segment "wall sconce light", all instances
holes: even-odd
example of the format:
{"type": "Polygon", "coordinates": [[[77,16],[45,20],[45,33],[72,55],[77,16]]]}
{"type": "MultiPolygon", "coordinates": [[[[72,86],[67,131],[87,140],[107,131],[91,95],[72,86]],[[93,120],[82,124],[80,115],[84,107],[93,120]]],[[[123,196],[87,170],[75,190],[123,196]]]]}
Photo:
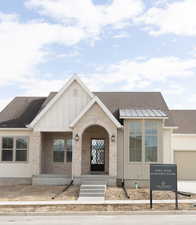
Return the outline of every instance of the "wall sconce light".
{"type": "Polygon", "coordinates": [[[79,141],[79,135],[77,133],[75,136],[75,141],[79,141]]]}
{"type": "Polygon", "coordinates": [[[115,135],[112,135],[111,137],[111,141],[114,142],[115,140],[115,135]]]}

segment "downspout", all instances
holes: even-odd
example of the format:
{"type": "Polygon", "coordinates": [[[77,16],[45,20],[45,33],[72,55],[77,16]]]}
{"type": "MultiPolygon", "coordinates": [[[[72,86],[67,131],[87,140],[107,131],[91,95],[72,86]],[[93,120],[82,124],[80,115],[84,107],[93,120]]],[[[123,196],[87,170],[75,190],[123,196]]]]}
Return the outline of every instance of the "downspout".
{"type": "Polygon", "coordinates": [[[123,177],[121,183],[123,189],[126,197],[128,199],[130,199],[130,197],[125,186],[125,152],[124,154],[125,150],[125,143],[126,137],[124,137],[128,134],[125,134],[126,129],[124,128],[127,126],[124,126],[123,129],[123,177]]]}
{"type": "Polygon", "coordinates": [[[65,192],[68,188],[72,186],[73,182],[73,180],[71,180],[69,184],[66,186],[65,187],[62,191],[58,192],[56,195],[51,198],[52,199],[54,199],[61,194],[65,192]]]}
{"type": "MultiPolygon", "coordinates": [[[[124,155],[125,147],[125,130],[126,130],[124,125],[123,129],[123,176],[122,185],[124,188],[125,180],[125,174],[124,176],[125,172],[125,158],[124,160],[125,154],[124,155]]],[[[126,122],[124,120],[122,121],[125,122],[122,124],[127,125],[125,124],[123,124],[126,122]]]]}

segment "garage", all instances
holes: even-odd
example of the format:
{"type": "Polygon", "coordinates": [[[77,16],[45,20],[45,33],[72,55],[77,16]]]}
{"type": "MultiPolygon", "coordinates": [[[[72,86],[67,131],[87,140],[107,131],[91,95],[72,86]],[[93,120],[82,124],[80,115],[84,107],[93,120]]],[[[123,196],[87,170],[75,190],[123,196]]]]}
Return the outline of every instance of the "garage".
{"type": "Polygon", "coordinates": [[[178,171],[178,179],[181,180],[196,180],[196,151],[175,151],[174,154],[174,160],[177,165],[178,171]]]}

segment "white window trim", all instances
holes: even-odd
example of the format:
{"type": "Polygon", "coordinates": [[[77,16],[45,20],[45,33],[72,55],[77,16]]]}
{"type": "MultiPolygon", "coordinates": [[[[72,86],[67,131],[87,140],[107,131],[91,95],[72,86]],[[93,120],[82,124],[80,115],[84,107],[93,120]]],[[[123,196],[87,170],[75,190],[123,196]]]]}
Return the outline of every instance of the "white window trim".
{"type": "Polygon", "coordinates": [[[154,163],[158,163],[160,160],[160,133],[161,125],[158,129],[157,136],[157,161],[145,161],[145,135],[146,137],[145,132],[145,123],[146,119],[142,119],[140,120],[142,125],[141,127],[142,135],[142,160],[140,161],[130,161],[130,146],[129,148],[130,143],[129,141],[130,129],[129,122],[134,121],[139,121],[137,120],[129,120],[128,123],[128,153],[128,164],[133,165],[133,164],[135,165],[140,164],[138,165],[144,164],[146,165],[154,163]]]}
{"type": "MultiPolygon", "coordinates": [[[[23,135],[13,136],[15,135],[7,135],[3,136],[0,136],[0,163],[14,163],[19,164],[24,163],[22,164],[27,163],[29,162],[29,136],[23,135]],[[7,150],[5,149],[3,149],[2,144],[3,137],[4,138],[6,137],[13,138],[13,160],[11,161],[4,161],[2,160],[2,156],[3,150],[7,150]],[[27,149],[19,149],[22,150],[26,150],[27,152],[27,160],[25,161],[16,161],[16,139],[19,138],[25,138],[23,137],[27,138],[27,149]]],[[[11,149],[6,149],[9,150],[11,149]]]]}
{"type": "Polygon", "coordinates": [[[53,141],[54,143],[54,140],[58,140],[59,139],[64,140],[64,161],[62,162],[55,162],[54,159],[54,155],[53,144],[52,147],[52,162],[55,164],[61,164],[72,163],[73,159],[73,140],[72,136],[67,136],[63,138],[54,138],[53,141]],[[71,151],[67,150],[67,147],[66,142],[68,139],[72,140],[71,143],[72,143],[72,147],[71,151]],[[67,152],[72,152],[72,159],[71,161],[67,161],[67,152]]]}
{"type": "Polygon", "coordinates": [[[65,164],[66,160],[65,158],[66,154],[65,153],[66,153],[65,144],[65,138],[54,138],[52,144],[52,163],[57,164],[65,164]],[[64,142],[64,151],[54,151],[53,147],[55,139],[56,140],[63,140],[64,142]],[[54,160],[54,152],[64,152],[64,155],[63,161],[59,162],[54,160]]]}

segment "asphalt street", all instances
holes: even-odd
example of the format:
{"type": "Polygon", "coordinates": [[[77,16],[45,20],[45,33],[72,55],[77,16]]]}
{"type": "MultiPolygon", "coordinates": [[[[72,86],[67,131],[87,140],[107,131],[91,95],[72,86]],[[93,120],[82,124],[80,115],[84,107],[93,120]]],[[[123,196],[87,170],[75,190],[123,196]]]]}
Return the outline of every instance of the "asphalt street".
{"type": "Polygon", "coordinates": [[[196,225],[196,214],[194,215],[103,215],[81,215],[67,216],[69,215],[63,216],[0,216],[0,225],[5,225],[9,224],[18,225],[106,225],[162,225],[196,225]]]}

